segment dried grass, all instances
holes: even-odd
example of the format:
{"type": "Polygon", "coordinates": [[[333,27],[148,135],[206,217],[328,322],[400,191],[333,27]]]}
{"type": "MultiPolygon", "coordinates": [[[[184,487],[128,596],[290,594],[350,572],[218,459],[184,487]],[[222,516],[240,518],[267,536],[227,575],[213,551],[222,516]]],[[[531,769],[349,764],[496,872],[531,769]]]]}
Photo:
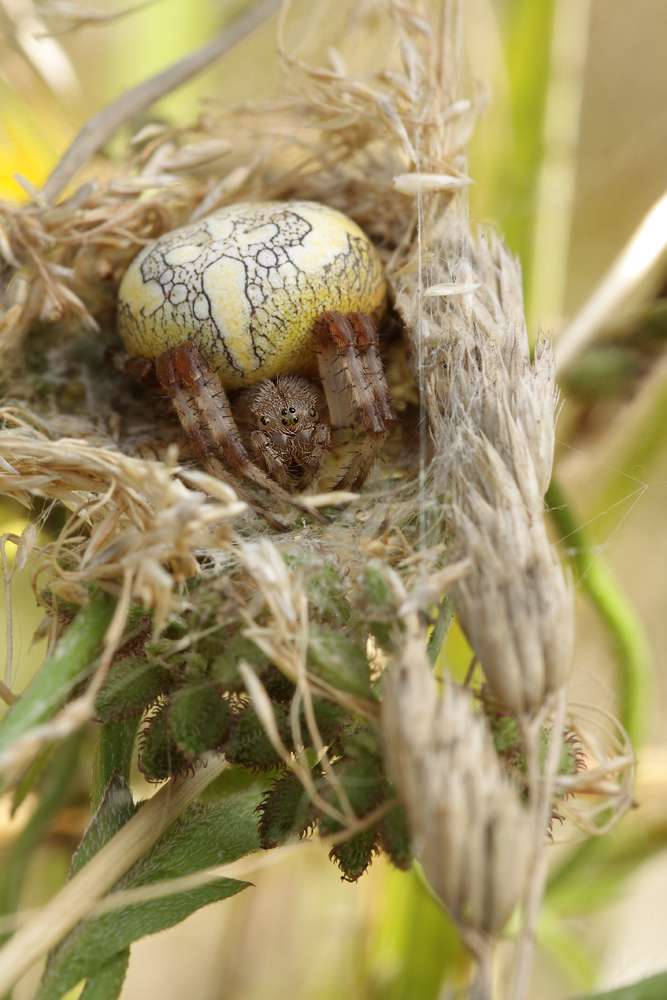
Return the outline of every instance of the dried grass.
{"type": "MultiPolygon", "coordinates": [[[[0,348],[7,383],[18,403],[3,410],[2,454],[9,463],[1,488],[26,504],[30,495],[59,499],[86,528],[82,537],[71,520],[61,541],[44,553],[62,585],[118,580],[132,560],[151,566],[137,571],[131,596],[158,610],[158,624],[177,599],[166,594],[172,583],[198,571],[193,552],[216,541],[203,538],[199,525],[184,539],[176,516],[171,537],[166,523],[187,497],[172,446],[184,443],[179,428],[156,421],[146,403],[113,371],[79,365],[70,358],[93,333],[113,342],[115,293],[126,266],[142,245],[188,219],[241,198],[308,198],[346,210],[378,243],[390,276],[416,260],[419,209],[416,190],[405,179],[420,176],[431,219],[438,219],[465,178],[463,154],[474,116],[470,102],[455,99],[458,66],[451,61],[454,6],[444,5],[441,25],[430,26],[427,14],[402,3],[389,3],[388,14],[396,29],[396,47],[385,70],[372,80],[352,75],[332,52],[333,69],[310,66],[290,55],[283,38],[290,4],[283,5],[278,44],[297,96],[244,108],[240,114],[207,120],[194,129],[153,126],[136,136],[127,159],[114,165],[114,176],[104,182],[89,180],[56,207],[36,196],[28,206],[1,206],[0,254],[4,260],[0,348]],[[201,183],[191,175],[212,156],[235,150],[232,170],[201,183]],[[36,377],[27,364],[33,351],[44,352],[47,371],[36,377]],[[67,552],[67,569],[56,568],[58,546],[67,552]],[[85,405],[72,405],[69,391],[86,396],[85,405]],[[25,337],[37,321],[40,325],[25,349],[25,337]],[[160,544],[146,541],[151,529],[159,534],[160,544]]],[[[392,531],[411,522],[424,502],[401,438],[390,454],[395,466],[382,468],[362,512],[342,516],[329,531],[293,522],[292,541],[351,560],[390,554],[389,563],[414,554],[414,545],[392,531]]],[[[412,378],[400,356],[389,370],[395,398],[416,399],[412,378]]],[[[241,523],[246,538],[266,533],[263,525],[252,517],[241,523]]],[[[219,499],[221,488],[189,474],[189,480],[219,499]]],[[[412,575],[425,569],[415,562],[412,575]]]]}

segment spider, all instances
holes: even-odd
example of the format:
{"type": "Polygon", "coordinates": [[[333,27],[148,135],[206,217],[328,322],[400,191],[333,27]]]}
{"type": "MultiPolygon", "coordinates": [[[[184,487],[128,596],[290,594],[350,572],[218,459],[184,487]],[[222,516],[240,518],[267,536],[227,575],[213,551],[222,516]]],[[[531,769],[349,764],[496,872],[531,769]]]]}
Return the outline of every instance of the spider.
{"type": "Polygon", "coordinates": [[[395,418],[379,355],[376,324],[386,311],[386,286],[378,254],[365,234],[345,215],[318,203],[295,202],[240,203],[159,238],[140,252],[125,273],[119,292],[119,328],[128,356],[124,368],[145,384],[155,383],[166,393],[190,441],[194,456],[212,474],[233,485],[238,493],[276,527],[282,527],[240,484],[244,479],[313,516],[291,493],[311,485],[331,439],[331,428],[351,427],[359,418],[366,436],[335,489],[360,489],[380,453],[395,418]],[[225,391],[251,386],[234,400],[240,421],[250,428],[244,442],[225,391]],[[325,402],[311,378],[320,378],[325,402]]]}

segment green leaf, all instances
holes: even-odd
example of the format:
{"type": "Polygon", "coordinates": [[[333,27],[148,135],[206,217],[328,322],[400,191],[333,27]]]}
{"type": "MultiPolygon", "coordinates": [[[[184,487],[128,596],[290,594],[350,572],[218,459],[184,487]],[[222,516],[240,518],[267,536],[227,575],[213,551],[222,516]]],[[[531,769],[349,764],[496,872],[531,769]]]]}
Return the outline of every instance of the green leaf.
{"type": "Polygon", "coordinates": [[[241,794],[248,794],[252,792],[259,798],[269,788],[275,772],[255,772],[240,766],[229,766],[222,771],[218,777],[203,790],[199,797],[198,801],[206,805],[217,805],[223,800],[241,794]]]}
{"type": "Polygon", "coordinates": [[[63,705],[75,684],[82,679],[96,656],[115,609],[117,599],[104,592],[98,592],[78,613],[21,698],[11,707],[0,729],[0,755],[30,729],[51,719],[63,705]]]}
{"type": "MultiPolygon", "coordinates": [[[[232,763],[255,768],[259,770],[273,768],[283,763],[270,741],[252,706],[247,706],[233,715],[228,739],[224,747],[225,756],[232,763]]],[[[273,706],[279,731],[287,733],[289,722],[289,713],[283,706],[274,704],[273,706]]]]}
{"type": "Polygon", "coordinates": [[[103,798],[90,823],[79,846],[72,859],[70,877],[77,873],[129,820],[134,815],[135,807],[131,791],[125,779],[119,771],[115,771],[104,794],[103,798]]]}
{"type": "MultiPolygon", "coordinates": [[[[348,797],[351,806],[356,815],[362,817],[381,802],[388,789],[387,782],[379,761],[372,757],[352,761],[339,771],[339,778],[348,797]]],[[[365,871],[378,851],[378,829],[374,826],[357,834],[348,840],[334,846],[330,852],[329,857],[336,862],[343,873],[343,878],[348,881],[356,881],[365,871]]],[[[323,834],[333,833],[341,829],[341,825],[329,815],[322,815],[320,819],[320,828],[323,834]]],[[[331,786],[323,791],[324,795],[340,809],[341,805],[334,790],[331,786]]]]}
{"type": "Polygon", "coordinates": [[[139,758],[139,768],[146,776],[149,781],[161,781],[186,769],[189,763],[186,757],[172,742],[169,729],[168,704],[161,706],[146,720],[140,738],[141,751],[139,758]]]}
{"type": "MultiPolygon", "coordinates": [[[[57,1000],[84,978],[96,975],[103,966],[139,938],[173,926],[204,905],[229,897],[244,889],[249,883],[227,878],[221,878],[209,884],[154,900],[128,905],[94,919],[80,922],[51,954],[36,1000],[57,1000]]],[[[116,885],[111,892],[157,884],[214,866],[229,863],[260,848],[255,811],[261,796],[261,785],[210,806],[195,804],[186,811],[116,885]]]]}
{"type": "Polygon", "coordinates": [[[120,996],[129,962],[130,949],[126,948],[111,959],[89,978],[79,1000],[116,1000],[120,996]]]}
{"type": "Polygon", "coordinates": [[[264,795],[258,811],[260,815],[259,831],[262,847],[266,850],[277,846],[296,836],[300,837],[308,831],[314,824],[316,816],[314,807],[302,784],[293,772],[278,778],[264,795]]]}
{"type": "Polygon", "coordinates": [[[399,802],[379,823],[380,846],[388,855],[394,866],[403,871],[407,871],[411,868],[413,860],[411,848],[411,837],[406,814],[403,806],[399,802]]]}
{"type": "Polygon", "coordinates": [[[589,994],[576,998],[576,1000],[663,1000],[667,995],[667,973],[661,973],[639,982],[603,993],[589,994]]]}
{"type": "Polygon", "coordinates": [[[347,840],[334,846],[329,853],[329,858],[335,862],[343,873],[342,880],[349,882],[356,882],[365,872],[379,851],[377,844],[378,838],[377,830],[373,827],[359,833],[347,840]]]}
{"type": "Polygon", "coordinates": [[[364,649],[350,638],[335,631],[314,627],[309,630],[308,649],[308,666],[321,679],[342,690],[367,698],[373,698],[370,681],[370,669],[364,649]]]}
{"type": "Polygon", "coordinates": [[[198,758],[207,750],[220,746],[224,740],[229,727],[230,712],[228,703],[210,683],[205,682],[184,687],[174,694],[169,704],[168,714],[170,734],[178,749],[190,760],[198,758]]]}
{"type": "Polygon", "coordinates": [[[167,670],[159,663],[136,656],[129,656],[118,660],[113,664],[95,702],[95,714],[104,722],[128,718],[139,715],[157,701],[169,688],[171,679],[167,670]]]}
{"type": "Polygon", "coordinates": [[[269,667],[269,661],[265,654],[249,639],[242,635],[236,635],[225,642],[224,646],[213,659],[211,665],[212,674],[224,690],[244,692],[244,684],[239,673],[238,664],[240,660],[245,660],[253,666],[258,674],[262,673],[269,667]]]}

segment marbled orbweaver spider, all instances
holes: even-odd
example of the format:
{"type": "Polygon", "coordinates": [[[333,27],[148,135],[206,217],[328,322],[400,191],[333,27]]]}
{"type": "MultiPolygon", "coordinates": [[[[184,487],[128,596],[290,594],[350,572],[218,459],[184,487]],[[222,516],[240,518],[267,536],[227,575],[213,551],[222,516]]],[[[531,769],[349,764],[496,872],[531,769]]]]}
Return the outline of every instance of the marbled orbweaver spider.
{"type": "Polygon", "coordinates": [[[214,475],[229,483],[271,522],[276,523],[238,483],[245,479],[303,510],[290,491],[308,487],[317,474],[334,428],[349,427],[360,419],[366,436],[335,489],[359,489],[367,478],[395,419],[379,355],[376,325],[386,310],[386,286],[378,254],[367,236],[346,216],[321,204],[306,202],[240,203],[162,237],[143,249],[127,269],[119,293],[119,328],[129,358],[124,367],[141,381],[157,383],[170,399],[191,444],[194,456],[214,475]],[[234,409],[250,429],[244,445],[226,391],[251,386],[234,400],[234,409]],[[321,381],[326,404],[311,380],[316,375],[321,381]]]}

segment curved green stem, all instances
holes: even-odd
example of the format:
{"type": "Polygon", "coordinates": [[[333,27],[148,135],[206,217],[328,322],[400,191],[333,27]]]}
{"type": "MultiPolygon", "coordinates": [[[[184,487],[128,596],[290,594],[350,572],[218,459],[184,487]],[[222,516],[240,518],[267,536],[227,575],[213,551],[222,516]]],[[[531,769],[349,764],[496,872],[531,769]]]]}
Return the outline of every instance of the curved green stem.
{"type": "Polygon", "coordinates": [[[76,683],[82,679],[98,654],[107,628],[112,618],[117,603],[116,598],[103,591],[97,591],[87,604],[81,608],[27,689],[9,710],[0,728],[0,759],[12,744],[32,728],[51,720],[64,704],[76,683]]]}
{"type": "Polygon", "coordinates": [[[449,595],[445,595],[442,600],[439,607],[439,611],[428,642],[428,646],[427,650],[430,662],[435,668],[454,615],[454,607],[452,599],[449,595]]]}
{"type": "Polygon", "coordinates": [[[619,671],[620,719],[636,746],[645,739],[651,695],[653,670],[653,656],[643,623],[627,596],[616,581],[602,556],[593,550],[585,531],[580,525],[557,481],[553,478],[545,496],[552,517],[572,551],[571,557],[578,574],[580,584],[592,601],[607,626],[614,645],[619,671]]]}

